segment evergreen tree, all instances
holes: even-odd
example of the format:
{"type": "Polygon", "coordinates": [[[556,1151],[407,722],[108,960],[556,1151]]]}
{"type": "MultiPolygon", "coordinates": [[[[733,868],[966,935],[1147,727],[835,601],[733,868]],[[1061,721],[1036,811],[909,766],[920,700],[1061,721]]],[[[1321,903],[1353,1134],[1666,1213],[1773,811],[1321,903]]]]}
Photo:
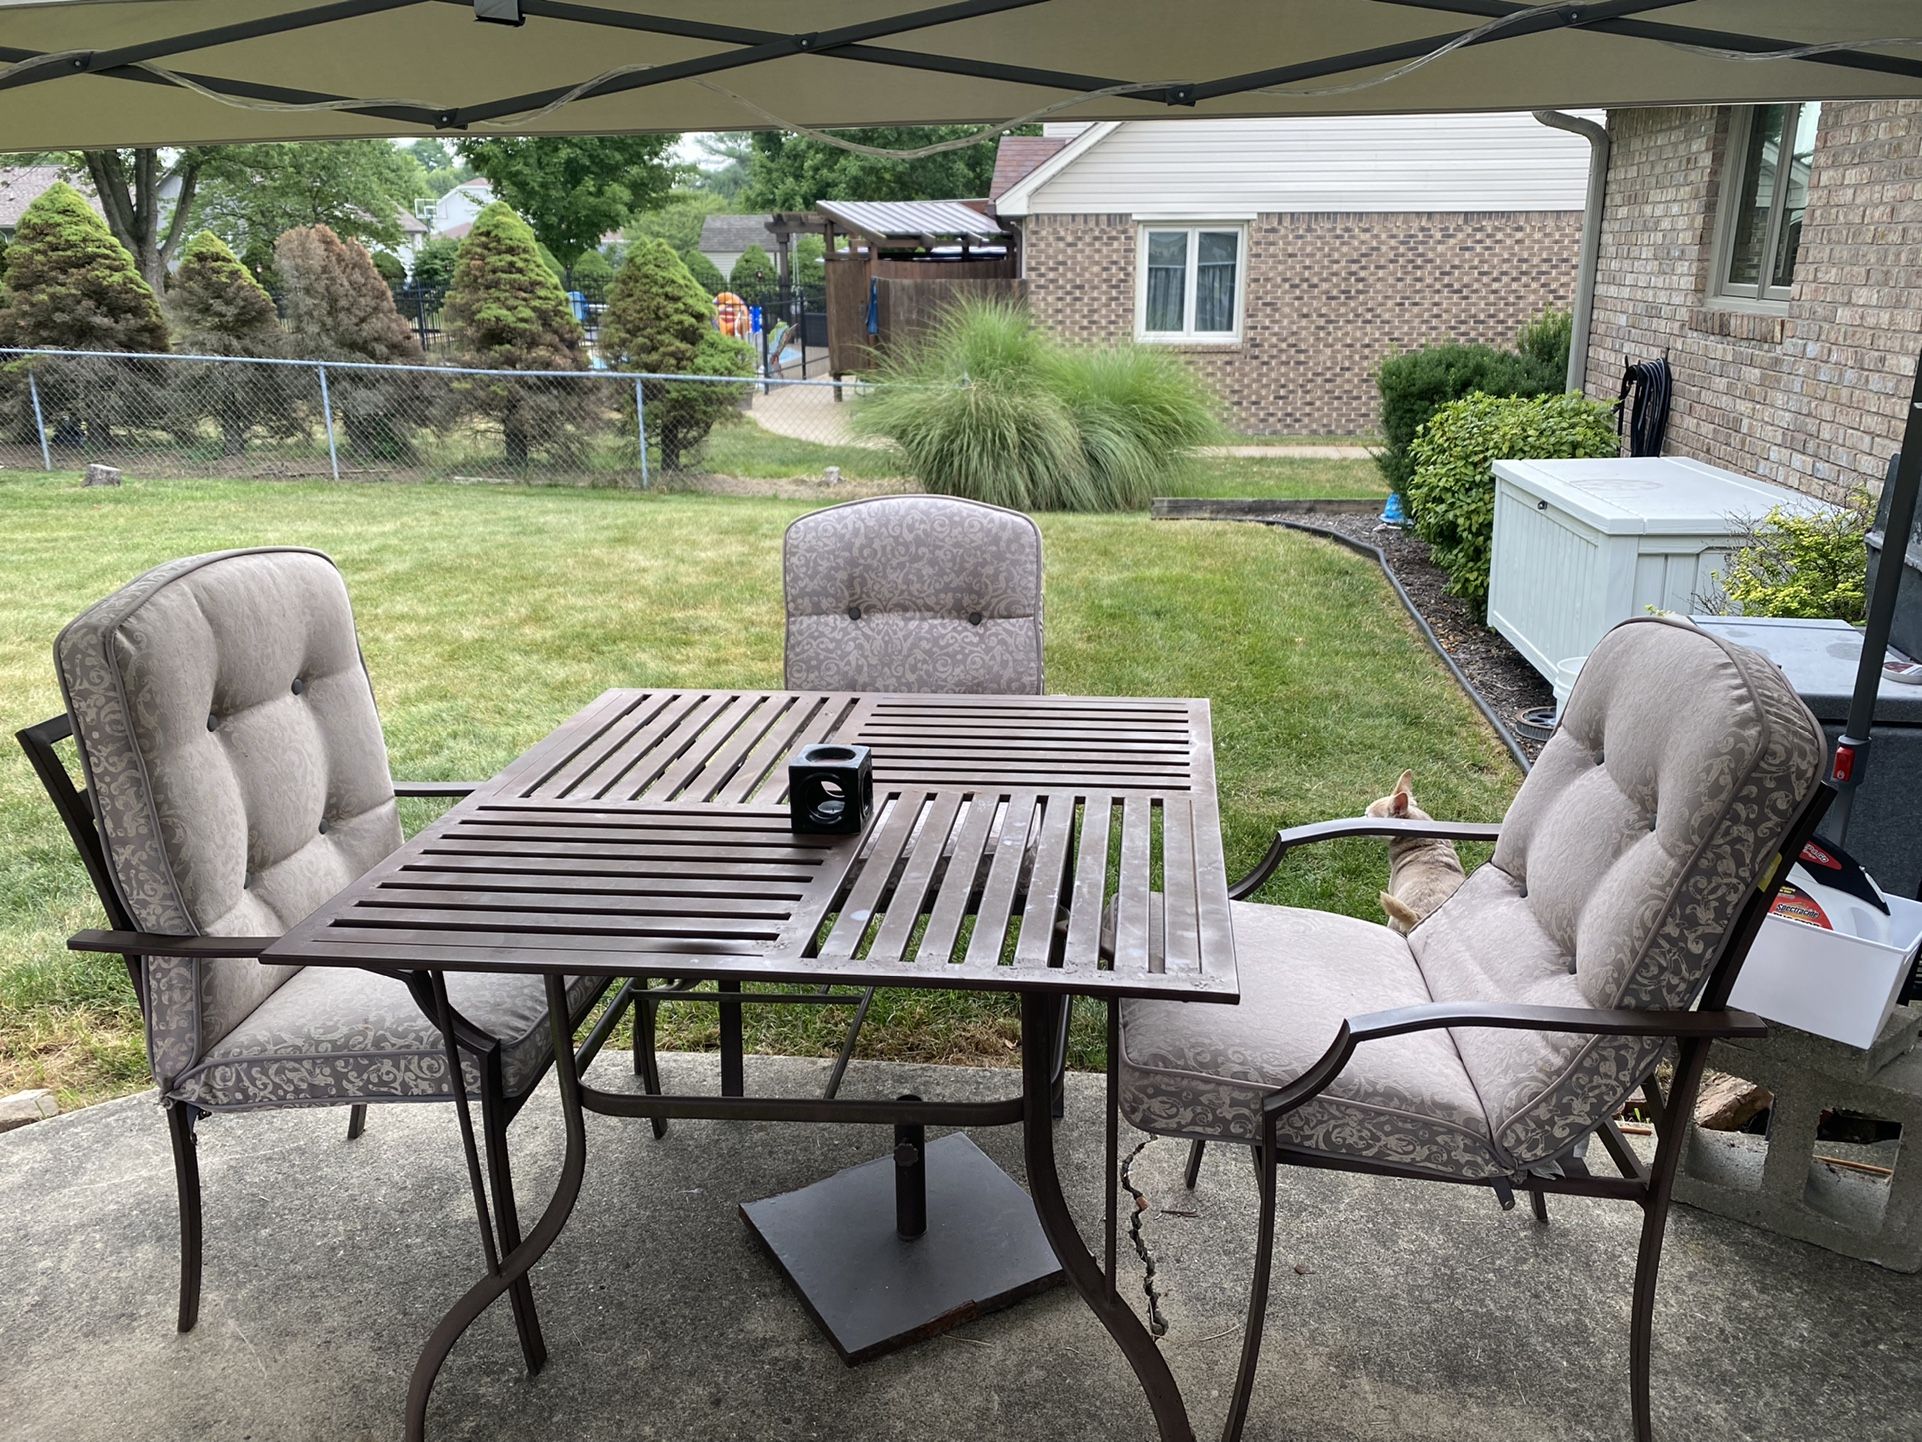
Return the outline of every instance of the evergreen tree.
{"type": "Polygon", "coordinates": [[[444,237],[440,237],[427,241],[416,253],[412,278],[416,287],[428,291],[445,291],[451,283],[458,256],[458,242],[444,237]]]}
{"type": "MultiPolygon", "coordinates": [[[[665,241],[652,237],[633,246],[611,289],[598,340],[606,360],[619,369],[669,375],[751,376],[753,355],[745,343],[722,336],[715,327],[710,299],[665,241]]],[[[687,458],[719,420],[729,413],[744,393],[744,387],[714,383],[651,381],[645,383],[647,433],[658,442],[664,471],[683,470],[687,458]]]]}
{"type": "MultiPolygon", "coordinates": [[[[585,370],[587,360],[582,329],[561,286],[543,262],[532,230],[505,202],[494,202],[481,212],[461,246],[443,315],[464,362],[478,368],[536,371],[585,370]]],[[[532,380],[521,382],[473,376],[461,383],[470,407],[501,425],[508,464],[523,467],[536,448],[576,450],[579,437],[569,423],[589,418],[590,399],[577,380],[532,380]]]]}
{"type": "Polygon", "coordinates": [[[777,270],[765,250],[755,245],[750,245],[738,258],[730,274],[728,288],[750,304],[759,304],[775,297],[778,290],[777,270]]]}
{"type": "MultiPolygon", "coordinates": [[[[205,230],[192,238],[184,249],[166,302],[182,350],[192,353],[255,358],[284,356],[285,340],[273,300],[224,242],[205,230]]],[[[221,432],[223,455],[242,454],[250,431],[261,425],[282,429],[294,410],[290,373],[278,366],[200,365],[189,367],[175,387],[176,413],[214,421],[221,432]]]]}
{"type": "MultiPolygon", "coordinates": [[[[396,309],[393,296],[363,246],[343,240],[324,224],[285,231],[275,243],[275,260],[282,282],[285,314],[296,354],[318,360],[363,361],[384,364],[418,364],[425,359],[413,330],[396,309]]],[[[345,423],[350,450],[363,456],[390,459],[411,453],[410,435],[424,423],[429,400],[420,376],[409,372],[329,371],[331,402],[345,423]]]]}
{"type": "Polygon", "coordinates": [[[681,259],[696,282],[710,298],[728,289],[727,279],[705,255],[697,250],[689,250],[681,259]]]}
{"type": "MultiPolygon", "coordinates": [[[[155,294],[140,275],[132,257],[76,191],[58,181],[26,208],[7,254],[4,288],[0,288],[0,345],[98,351],[163,352],[169,348],[166,326],[155,294]]],[[[166,386],[155,361],[36,358],[29,362],[40,394],[42,415],[56,444],[104,443],[114,425],[152,424],[161,416],[166,386]]],[[[16,425],[32,427],[26,384],[22,380],[7,387],[16,425]]]]}

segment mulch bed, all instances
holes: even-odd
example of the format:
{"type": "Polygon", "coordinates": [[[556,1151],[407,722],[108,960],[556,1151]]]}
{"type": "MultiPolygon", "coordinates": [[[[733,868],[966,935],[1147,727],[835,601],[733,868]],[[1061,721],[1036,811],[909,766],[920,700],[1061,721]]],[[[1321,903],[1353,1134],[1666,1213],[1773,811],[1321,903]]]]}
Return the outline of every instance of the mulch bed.
{"type": "Polygon", "coordinates": [[[1500,635],[1483,624],[1470,606],[1446,592],[1446,576],[1430,559],[1428,545],[1409,532],[1380,524],[1374,515],[1327,511],[1305,514],[1297,518],[1379,548],[1416,607],[1473,686],[1503,720],[1531,760],[1540,753],[1542,743],[1522,733],[1515,720],[1528,709],[1553,705],[1552,686],[1500,635]]]}

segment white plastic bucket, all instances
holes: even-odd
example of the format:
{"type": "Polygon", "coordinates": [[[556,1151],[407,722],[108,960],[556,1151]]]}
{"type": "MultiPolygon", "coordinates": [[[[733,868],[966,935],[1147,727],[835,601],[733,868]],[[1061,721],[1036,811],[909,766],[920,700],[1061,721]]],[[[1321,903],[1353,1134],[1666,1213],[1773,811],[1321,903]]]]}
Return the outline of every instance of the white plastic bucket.
{"type": "Polygon", "coordinates": [[[1557,663],[1555,676],[1552,684],[1554,701],[1555,718],[1559,725],[1564,706],[1588,657],[1584,655],[1563,660],[1557,663]]]}

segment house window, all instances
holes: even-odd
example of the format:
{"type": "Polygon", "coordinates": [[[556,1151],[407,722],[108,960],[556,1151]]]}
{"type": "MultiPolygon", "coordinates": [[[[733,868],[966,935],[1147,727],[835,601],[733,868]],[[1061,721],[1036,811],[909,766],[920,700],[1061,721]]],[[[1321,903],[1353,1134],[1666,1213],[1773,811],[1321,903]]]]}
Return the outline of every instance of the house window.
{"type": "Polygon", "coordinates": [[[1168,227],[1154,226],[1142,230],[1136,321],[1137,336],[1146,340],[1216,342],[1237,340],[1240,328],[1243,233],[1239,227],[1201,226],[1168,227]]]}
{"type": "Polygon", "coordinates": [[[1789,298],[1804,219],[1820,109],[1820,103],[1762,105],[1738,109],[1732,118],[1717,233],[1715,291],[1723,297],[1767,303],[1785,303],[1789,298]]]}

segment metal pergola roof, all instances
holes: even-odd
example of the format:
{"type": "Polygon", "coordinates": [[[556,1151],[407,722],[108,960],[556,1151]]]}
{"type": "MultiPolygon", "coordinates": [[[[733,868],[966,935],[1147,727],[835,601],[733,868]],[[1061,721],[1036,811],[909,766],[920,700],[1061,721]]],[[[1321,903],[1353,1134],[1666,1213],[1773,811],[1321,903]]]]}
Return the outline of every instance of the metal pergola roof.
{"type": "Polygon", "coordinates": [[[596,133],[948,122],[1000,123],[1046,111],[1071,119],[1531,109],[1922,95],[1922,9],[1912,0],[1608,0],[1528,6],[1503,0],[1066,0],[962,0],[924,7],[909,0],[244,0],[0,0],[0,135],[9,149],[451,133],[596,133]]]}
{"type": "Polygon", "coordinates": [[[995,218],[959,200],[858,202],[823,200],[817,203],[817,210],[843,231],[876,240],[917,240],[959,239],[989,244],[1009,233],[995,218]]]}

